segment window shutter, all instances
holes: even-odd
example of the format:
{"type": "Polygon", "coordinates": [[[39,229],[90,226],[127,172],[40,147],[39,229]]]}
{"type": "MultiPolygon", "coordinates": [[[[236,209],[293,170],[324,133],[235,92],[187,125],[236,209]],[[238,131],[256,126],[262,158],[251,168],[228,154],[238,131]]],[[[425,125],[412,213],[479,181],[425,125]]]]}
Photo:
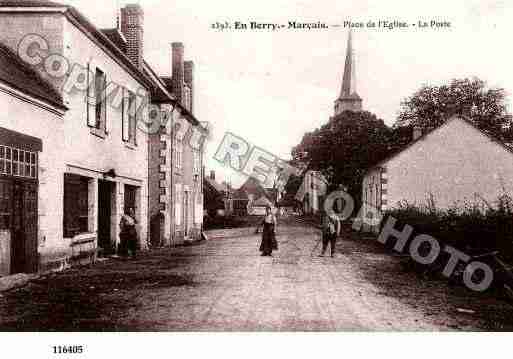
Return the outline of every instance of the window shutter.
{"type": "Polygon", "coordinates": [[[134,100],[134,104],[135,104],[133,120],[131,124],[132,125],[131,136],[131,140],[134,145],[138,144],[137,143],[137,124],[143,114],[139,111],[144,107],[143,105],[144,97],[139,100],[140,96],[134,94],[135,99],[134,100]]]}
{"type": "Polygon", "coordinates": [[[130,99],[129,120],[129,142],[135,144],[135,125],[137,109],[136,96],[134,93],[130,92],[130,99]]]}
{"type": "Polygon", "coordinates": [[[102,99],[101,110],[100,128],[106,133],[108,132],[109,128],[108,129],[107,118],[107,97],[106,99],[107,93],[106,94],[107,87],[107,79],[106,74],[103,74],[101,91],[101,95],[100,95],[102,99]]]}
{"type": "Polygon", "coordinates": [[[94,78],[91,72],[92,68],[91,64],[89,62],[87,65],[87,83],[88,85],[85,98],[87,118],[87,125],[91,127],[96,127],[95,108],[94,103],[96,102],[92,99],[95,99],[95,83],[94,78]]]}
{"type": "Polygon", "coordinates": [[[122,140],[126,142],[129,141],[129,93],[127,89],[123,87],[122,89],[123,93],[122,108],[122,140]]]}

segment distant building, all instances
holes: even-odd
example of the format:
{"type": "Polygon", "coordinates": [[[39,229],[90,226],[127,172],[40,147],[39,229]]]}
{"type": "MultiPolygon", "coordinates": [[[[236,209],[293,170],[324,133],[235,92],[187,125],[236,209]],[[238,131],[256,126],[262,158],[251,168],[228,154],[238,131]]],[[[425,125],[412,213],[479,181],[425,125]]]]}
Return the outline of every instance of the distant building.
{"type": "Polygon", "coordinates": [[[266,209],[269,207],[273,208],[274,207],[270,200],[264,196],[261,197],[255,200],[250,203],[248,209],[248,213],[249,215],[258,216],[262,216],[266,214],[266,209]]]}
{"type": "Polygon", "coordinates": [[[494,204],[500,195],[505,193],[513,197],[513,152],[511,148],[478,129],[472,122],[460,117],[453,117],[440,126],[424,134],[414,130],[415,137],[412,142],[402,149],[369,169],[365,175],[362,183],[363,217],[371,218],[374,209],[382,211],[397,207],[400,202],[405,202],[422,207],[432,200],[436,208],[445,209],[455,206],[460,206],[466,202],[472,204],[494,204]]]}
{"type": "Polygon", "coordinates": [[[210,217],[214,217],[220,215],[226,215],[228,211],[226,207],[228,196],[227,197],[228,191],[227,185],[225,186],[217,182],[215,176],[215,171],[211,171],[209,176],[204,178],[203,184],[204,200],[204,208],[207,212],[210,217]]]}
{"type": "Polygon", "coordinates": [[[308,170],[303,175],[303,180],[294,198],[302,204],[302,210],[303,214],[316,214],[322,209],[328,186],[328,182],[321,172],[312,170],[308,170]]]}
{"type": "Polygon", "coordinates": [[[247,216],[248,214],[248,208],[250,201],[250,200],[247,193],[243,190],[234,190],[232,201],[233,207],[233,215],[238,216],[247,216]]]}

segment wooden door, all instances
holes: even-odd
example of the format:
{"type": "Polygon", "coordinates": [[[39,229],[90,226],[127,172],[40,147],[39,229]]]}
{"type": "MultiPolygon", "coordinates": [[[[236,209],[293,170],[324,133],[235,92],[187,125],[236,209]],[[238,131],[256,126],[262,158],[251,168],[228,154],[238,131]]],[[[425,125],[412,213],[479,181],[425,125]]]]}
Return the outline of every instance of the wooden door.
{"type": "Polygon", "coordinates": [[[14,180],[12,188],[12,213],[11,236],[11,273],[33,272],[37,271],[38,261],[37,247],[38,245],[37,237],[38,233],[38,215],[37,211],[38,191],[37,183],[28,181],[14,180]]]}
{"type": "Polygon", "coordinates": [[[188,236],[189,224],[189,192],[185,191],[184,193],[183,202],[183,218],[184,232],[184,236],[187,237],[188,236]]]}
{"type": "Polygon", "coordinates": [[[36,272],[38,268],[38,192],[38,187],[37,183],[31,182],[24,182],[23,203],[24,211],[23,215],[25,242],[25,267],[27,272],[36,272]]]}
{"type": "Polygon", "coordinates": [[[12,181],[0,178],[0,276],[11,274],[11,234],[12,212],[12,181]]]}
{"type": "Polygon", "coordinates": [[[98,246],[102,248],[104,254],[112,254],[115,248],[114,247],[111,238],[111,209],[112,186],[110,182],[102,180],[98,180],[98,246]]]}

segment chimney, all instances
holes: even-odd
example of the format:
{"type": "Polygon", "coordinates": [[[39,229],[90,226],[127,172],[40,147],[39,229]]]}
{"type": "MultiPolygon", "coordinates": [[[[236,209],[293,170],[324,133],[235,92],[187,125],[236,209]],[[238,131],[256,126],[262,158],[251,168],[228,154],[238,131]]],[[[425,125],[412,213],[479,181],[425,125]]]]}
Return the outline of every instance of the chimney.
{"type": "Polygon", "coordinates": [[[124,7],[121,10],[120,28],[127,41],[127,57],[141,70],[143,66],[143,30],[144,14],[140,5],[136,4],[129,4],[124,7]]]}
{"type": "Polygon", "coordinates": [[[173,42],[172,45],[172,93],[183,106],[184,104],[184,48],[183,43],[179,42],[173,42]]]}
{"type": "Polygon", "coordinates": [[[211,180],[215,180],[215,172],[216,171],[212,170],[210,172],[210,178],[211,180]]]}
{"type": "Polygon", "coordinates": [[[193,111],[194,97],[194,76],[193,78],[194,72],[194,62],[192,61],[185,61],[184,64],[184,80],[185,82],[188,86],[190,91],[189,94],[189,110],[192,114],[193,111]]]}
{"type": "Polygon", "coordinates": [[[422,135],[422,128],[418,125],[414,125],[413,128],[413,141],[415,141],[421,137],[422,135]]]}

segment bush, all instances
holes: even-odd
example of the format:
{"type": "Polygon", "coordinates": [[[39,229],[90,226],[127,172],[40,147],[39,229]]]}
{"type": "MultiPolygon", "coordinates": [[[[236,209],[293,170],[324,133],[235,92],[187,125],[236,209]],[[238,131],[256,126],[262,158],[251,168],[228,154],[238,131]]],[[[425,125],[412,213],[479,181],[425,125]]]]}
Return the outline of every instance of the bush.
{"type": "Polygon", "coordinates": [[[482,203],[463,203],[463,205],[455,205],[448,209],[437,209],[432,196],[428,201],[426,206],[417,206],[404,202],[400,203],[398,207],[386,213],[398,220],[398,229],[407,223],[414,228],[414,235],[419,234],[429,234],[442,243],[450,245],[468,254],[479,253],[495,250],[500,251],[500,256],[513,263],[513,199],[507,194],[500,196],[493,206],[483,200],[482,203]]]}

